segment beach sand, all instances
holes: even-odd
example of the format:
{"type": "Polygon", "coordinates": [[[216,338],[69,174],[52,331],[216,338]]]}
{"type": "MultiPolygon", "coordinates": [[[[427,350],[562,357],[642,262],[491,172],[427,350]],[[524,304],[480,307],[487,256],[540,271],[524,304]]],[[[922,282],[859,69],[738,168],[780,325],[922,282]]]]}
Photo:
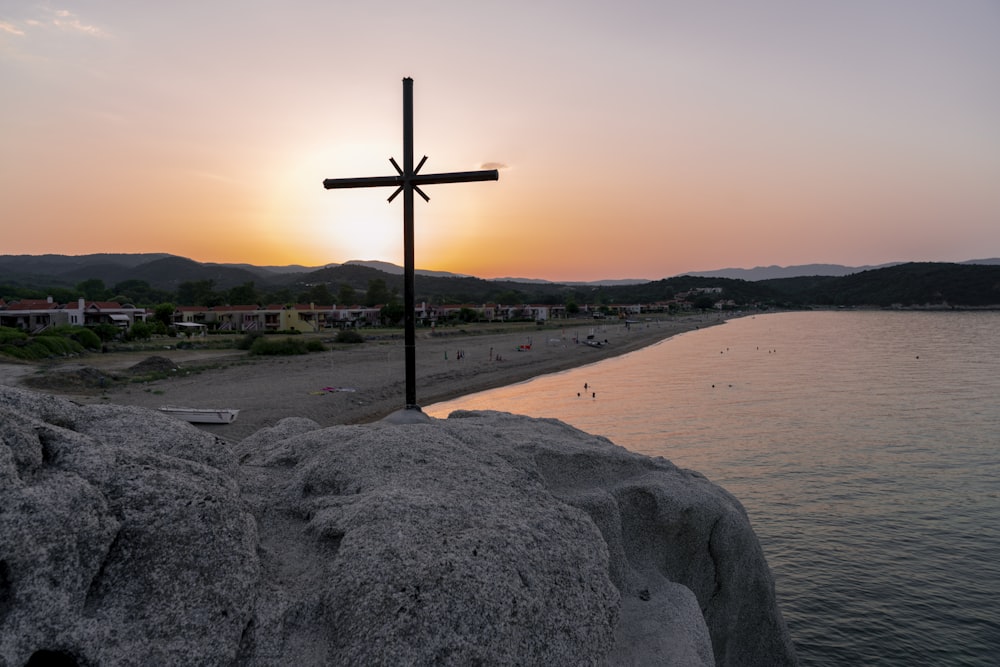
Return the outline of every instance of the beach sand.
{"type": "MultiPolygon", "coordinates": [[[[39,364],[0,364],[0,382],[64,395],[82,403],[110,403],[148,407],[235,408],[241,410],[235,422],[225,425],[198,425],[205,430],[235,442],[286,417],[308,417],[323,426],[372,422],[405,406],[404,345],[401,333],[380,338],[378,330],[366,330],[369,340],[361,345],[333,345],[330,351],[292,356],[253,356],[238,350],[189,350],[172,348],[177,339],[164,339],[163,349],[90,355],[77,359],[39,364]],[[145,382],[114,382],[103,388],[83,388],[58,379],[95,368],[105,373],[126,374],[129,368],[153,355],[167,358],[180,368],[171,377],[145,382]]],[[[725,321],[715,314],[669,317],[627,325],[617,320],[598,321],[568,320],[564,326],[497,326],[483,325],[416,331],[417,403],[423,406],[475,392],[519,382],[538,375],[576,367],[639,349],[677,334],[725,321]],[[598,348],[583,343],[589,334],[602,344],[598,348]]]]}

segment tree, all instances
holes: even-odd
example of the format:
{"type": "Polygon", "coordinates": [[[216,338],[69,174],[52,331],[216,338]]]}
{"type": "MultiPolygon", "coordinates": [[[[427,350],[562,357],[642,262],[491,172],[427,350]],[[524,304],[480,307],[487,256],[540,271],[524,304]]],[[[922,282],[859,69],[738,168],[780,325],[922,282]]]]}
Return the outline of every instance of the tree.
{"type": "Polygon", "coordinates": [[[579,307],[577,303],[573,300],[569,300],[566,304],[566,313],[569,315],[575,315],[579,313],[579,307]]]}
{"type": "Polygon", "coordinates": [[[340,286],[337,297],[337,303],[341,306],[349,306],[357,304],[357,297],[355,289],[351,286],[345,283],[340,286]]]}
{"type": "Polygon", "coordinates": [[[91,328],[103,342],[111,341],[118,337],[121,333],[121,329],[114,325],[107,323],[101,323],[91,328]]]}
{"type": "Polygon", "coordinates": [[[135,321],[128,330],[127,337],[130,340],[147,340],[151,338],[154,328],[151,324],[141,321],[135,321]]]}
{"type": "Polygon", "coordinates": [[[506,305],[517,305],[525,302],[524,294],[519,290],[507,290],[497,294],[497,302],[506,305]]]}
{"type": "Polygon", "coordinates": [[[334,298],[328,287],[325,283],[320,283],[309,286],[309,289],[300,296],[300,300],[305,303],[311,303],[315,305],[332,305],[334,302],[334,298]]]}
{"type": "Polygon", "coordinates": [[[255,287],[254,281],[249,281],[239,286],[231,288],[228,293],[228,301],[230,305],[250,305],[259,303],[259,294],[255,287]]]}
{"type": "Polygon", "coordinates": [[[182,305],[214,306],[222,304],[224,300],[221,295],[214,293],[214,280],[208,279],[203,280],[181,282],[178,288],[178,302],[182,305]]]}
{"type": "Polygon", "coordinates": [[[263,301],[267,303],[284,304],[290,304],[295,300],[294,296],[289,288],[285,287],[267,293],[262,298],[263,301]]]}
{"type": "Polygon", "coordinates": [[[384,279],[380,278],[370,279],[368,285],[368,289],[366,293],[365,304],[368,306],[372,306],[389,303],[392,299],[392,295],[387,287],[384,279]]]}
{"type": "Polygon", "coordinates": [[[107,290],[102,279],[92,278],[83,281],[76,285],[76,289],[87,301],[102,301],[106,299],[107,295],[107,290]]]}
{"type": "Polygon", "coordinates": [[[380,319],[383,324],[389,326],[398,325],[404,318],[405,314],[405,310],[402,304],[397,301],[393,301],[383,306],[380,310],[380,319]]]}
{"type": "Polygon", "coordinates": [[[51,296],[55,302],[60,304],[75,303],[79,297],[79,293],[71,289],[54,287],[48,290],[46,296],[51,296]]]}
{"type": "Polygon", "coordinates": [[[155,306],[153,316],[156,321],[162,323],[164,327],[170,327],[173,323],[173,317],[177,307],[172,303],[161,303],[155,306]]]}
{"type": "Polygon", "coordinates": [[[702,310],[710,310],[714,309],[715,305],[715,301],[711,297],[706,295],[702,295],[697,298],[693,303],[693,307],[702,310]]]}
{"type": "Polygon", "coordinates": [[[168,300],[172,297],[168,292],[151,287],[147,281],[136,279],[130,279],[118,283],[113,287],[112,291],[118,295],[123,295],[124,299],[116,297],[112,300],[117,300],[122,303],[131,303],[136,305],[147,306],[168,300]]]}

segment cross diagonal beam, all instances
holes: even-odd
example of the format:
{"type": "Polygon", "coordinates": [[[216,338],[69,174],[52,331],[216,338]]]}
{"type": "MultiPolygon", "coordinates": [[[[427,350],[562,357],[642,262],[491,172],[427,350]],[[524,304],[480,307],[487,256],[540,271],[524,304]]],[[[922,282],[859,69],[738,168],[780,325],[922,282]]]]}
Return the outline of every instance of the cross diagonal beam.
{"type": "Polygon", "coordinates": [[[430,198],[420,189],[421,185],[486,181],[497,181],[499,177],[498,170],[487,170],[430,174],[417,174],[427,158],[423,158],[414,169],[413,148],[413,80],[408,77],[403,79],[403,168],[399,167],[395,160],[389,158],[398,175],[377,177],[327,179],[323,181],[324,188],[329,189],[380,187],[396,187],[395,191],[387,200],[391,202],[401,191],[404,195],[404,322],[406,391],[404,408],[420,410],[416,401],[415,358],[415,316],[413,195],[415,191],[428,202],[430,198]]]}

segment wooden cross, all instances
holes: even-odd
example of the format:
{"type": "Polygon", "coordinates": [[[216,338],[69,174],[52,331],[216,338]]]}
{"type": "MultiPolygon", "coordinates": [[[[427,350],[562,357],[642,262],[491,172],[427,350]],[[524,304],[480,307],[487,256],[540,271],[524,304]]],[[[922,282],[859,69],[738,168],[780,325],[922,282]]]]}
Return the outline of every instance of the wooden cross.
{"type": "Polygon", "coordinates": [[[426,201],[430,198],[420,189],[420,185],[483,181],[498,181],[498,170],[488,170],[431,174],[418,174],[426,159],[425,155],[414,168],[413,135],[413,80],[408,77],[403,79],[403,168],[390,156],[390,161],[398,174],[394,176],[355,178],[327,179],[322,184],[328,189],[395,186],[396,190],[388,199],[389,203],[401,192],[403,193],[404,225],[404,327],[406,388],[405,409],[420,410],[416,400],[414,257],[414,219],[413,215],[414,191],[426,201]]]}

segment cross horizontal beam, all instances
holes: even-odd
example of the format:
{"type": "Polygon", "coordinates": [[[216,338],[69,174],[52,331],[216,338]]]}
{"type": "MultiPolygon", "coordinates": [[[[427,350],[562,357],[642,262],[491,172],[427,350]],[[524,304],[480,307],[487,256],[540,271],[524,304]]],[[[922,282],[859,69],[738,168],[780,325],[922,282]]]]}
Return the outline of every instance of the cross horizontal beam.
{"type": "Polygon", "coordinates": [[[407,179],[404,175],[375,177],[325,179],[323,183],[324,189],[340,189],[370,187],[399,187],[404,185],[407,180],[415,186],[436,184],[487,181],[498,181],[499,177],[498,170],[482,170],[478,171],[456,172],[420,175],[416,174],[407,179]]]}

